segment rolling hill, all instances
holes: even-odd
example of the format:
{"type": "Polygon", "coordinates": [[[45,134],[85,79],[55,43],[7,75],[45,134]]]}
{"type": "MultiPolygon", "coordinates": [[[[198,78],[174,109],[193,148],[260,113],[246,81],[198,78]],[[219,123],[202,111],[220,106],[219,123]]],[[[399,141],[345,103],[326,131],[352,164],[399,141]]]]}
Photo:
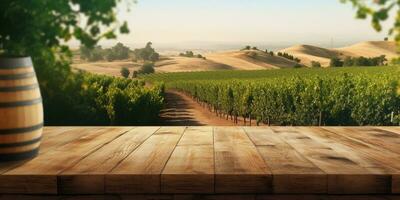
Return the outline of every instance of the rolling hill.
{"type": "Polygon", "coordinates": [[[324,66],[329,66],[330,58],[334,57],[338,57],[343,58],[348,56],[353,57],[358,57],[362,56],[367,57],[375,57],[383,55],[386,55],[386,58],[389,60],[398,56],[396,47],[395,42],[387,41],[372,41],[368,42],[363,42],[355,44],[350,46],[339,48],[332,49],[324,48],[308,45],[298,45],[283,49],[279,52],[285,52],[301,59],[301,63],[305,65],[310,66],[312,61],[316,61],[320,62],[324,66]]]}
{"type": "MultiPolygon", "coordinates": [[[[341,48],[331,49],[308,45],[297,45],[275,52],[275,57],[269,54],[259,50],[242,50],[219,52],[205,54],[206,59],[196,58],[192,58],[177,56],[162,56],[160,61],[156,62],[155,67],[156,72],[162,73],[167,72],[207,71],[224,70],[252,70],[271,69],[290,68],[296,65],[296,62],[276,55],[277,52],[285,52],[301,59],[301,65],[311,66],[311,61],[318,61],[324,66],[329,66],[330,58],[335,57],[344,58],[348,56],[353,57],[374,57],[384,55],[389,60],[398,56],[395,42],[381,41],[373,41],[369,42],[364,42],[341,48]]],[[[120,71],[121,67],[126,67],[131,71],[138,70],[143,63],[134,63],[130,60],[107,62],[106,61],[89,63],[77,59],[72,68],[84,70],[99,74],[106,74],[116,76],[120,76],[120,71]]]]}

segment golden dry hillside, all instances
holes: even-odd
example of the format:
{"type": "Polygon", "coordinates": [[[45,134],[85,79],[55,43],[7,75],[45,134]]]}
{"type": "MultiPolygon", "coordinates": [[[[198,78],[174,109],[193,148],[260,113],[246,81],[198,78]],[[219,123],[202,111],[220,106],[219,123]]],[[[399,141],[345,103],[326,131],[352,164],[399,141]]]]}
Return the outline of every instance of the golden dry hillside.
{"type": "Polygon", "coordinates": [[[351,46],[335,49],[337,50],[343,54],[347,56],[352,56],[357,57],[361,56],[368,57],[373,57],[382,55],[386,55],[386,56],[389,60],[391,59],[399,56],[397,52],[397,50],[395,42],[390,41],[384,42],[386,41],[372,41],[370,42],[365,42],[359,43],[351,46]]]}
{"type": "Polygon", "coordinates": [[[335,57],[339,57],[343,58],[348,56],[353,57],[358,57],[362,56],[367,57],[375,57],[385,55],[388,60],[398,56],[396,47],[395,42],[389,41],[372,41],[368,42],[364,42],[353,45],[346,47],[332,49],[322,48],[314,46],[308,45],[298,45],[287,48],[279,51],[281,52],[285,52],[294,56],[301,59],[301,63],[305,65],[310,66],[312,61],[320,62],[324,66],[329,66],[330,58],[335,57]]]}
{"type": "Polygon", "coordinates": [[[231,51],[218,53],[206,54],[207,59],[230,66],[234,69],[239,70],[249,70],[270,69],[274,69],[292,67],[296,64],[295,62],[281,57],[276,56],[272,56],[262,51],[254,50],[248,50],[244,51],[231,51]]]}
{"type": "Polygon", "coordinates": [[[220,70],[224,70],[233,69],[231,66],[220,63],[215,62],[211,60],[198,58],[192,58],[177,56],[172,56],[163,59],[157,62],[155,68],[156,72],[176,72],[197,71],[205,71],[220,70]]]}
{"type": "MultiPolygon", "coordinates": [[[[160,61],[156,62],[155,68],[156,72],[164,73],[165,72],[211,71],[218,70],[250,70],[271,69],[288,68],[296,66],[296,62],[276,55],[277,51],[274,56],[259,50],[240,50],[235,51],[230,51],[210,53],[204,55],[206,59],[191,57],[193,58],[178,56],[162,56],[160,61]]],[[[385,55],[388,60],[398,56],[394,42],[377,41],[373,42],[364,42],[341,48],[331,49],[308,45],[297,45],[278,51],[287,53],[301,59],[301,65],[311,66],[311,61],[318,61],[324,66],[329,66],[330,59],[333,57],[339,57],[343,58],[348,56],[353,57],[373,57],[385,55]]],[[[116,76],[120,76],[120,69],[125,66],[131,71],[138,70],[144,62],[135,63],[130,60],[108,62],[104,61],[89,63],[78,59],[74,59],[73,68],[88,71],[99,74],[103,74],[116,76]]]]}
{"type": "Polygon", "coordinates": [[[74,63],[72,66],[73,69],[86,71],[91,72],[96,74],[109,75],[119,77],[121,76],[120,71],[122,67],[126,67],[127,68],[131,71],[138,70],[140,67],[140,65],[129,60],[125,60],[127,61],[117,61],[109,62],[105,61],[95,62],[84,62],[74,63]]]}

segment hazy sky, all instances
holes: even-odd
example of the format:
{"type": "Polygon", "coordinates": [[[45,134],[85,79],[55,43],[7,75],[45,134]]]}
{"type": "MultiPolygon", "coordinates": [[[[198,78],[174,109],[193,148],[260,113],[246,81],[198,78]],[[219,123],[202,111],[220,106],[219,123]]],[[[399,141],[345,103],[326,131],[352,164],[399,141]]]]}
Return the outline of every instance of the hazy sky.
{"type": "Polygon", "coordinates": [[[354,19],[355,11],[350,4],[343,4],[336,0],[139,0],[134,6],[130,13],[120,11],[119,20],[128,20],[131,31],[130,35],[121,36],[118,40],[128,44],[142,43],[152,40],[154,44],[201,42],[239,43],[253,42],[277,44],[275,43],[290,44],[304,43],[329,45],[332,38],[335,46],[341,44],[369,40],[381,40],[387,35],[387,30],[377,34],[372,28],[369,21],[354,19]]]}

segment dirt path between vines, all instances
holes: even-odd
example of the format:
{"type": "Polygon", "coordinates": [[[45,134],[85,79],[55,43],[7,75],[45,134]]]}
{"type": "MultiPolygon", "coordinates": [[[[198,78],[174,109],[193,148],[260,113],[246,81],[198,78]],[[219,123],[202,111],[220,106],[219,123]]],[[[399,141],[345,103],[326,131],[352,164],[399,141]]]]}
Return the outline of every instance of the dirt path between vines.
{"type": "MultiPolygon", "coordinates": [[[[180,92],[172,90],[166,90],[166,105],[161,114],[162,125],[179,126],[235,126],[233,121],[218,117],[216,114],[203,107],[197,102],[190,97],[180,92]]],[[[243,125],[242,119],[238,119],[239,121],[238,125],[243,125]]],[[[254,121],[251,125],[255,125],[254,121]]]]}

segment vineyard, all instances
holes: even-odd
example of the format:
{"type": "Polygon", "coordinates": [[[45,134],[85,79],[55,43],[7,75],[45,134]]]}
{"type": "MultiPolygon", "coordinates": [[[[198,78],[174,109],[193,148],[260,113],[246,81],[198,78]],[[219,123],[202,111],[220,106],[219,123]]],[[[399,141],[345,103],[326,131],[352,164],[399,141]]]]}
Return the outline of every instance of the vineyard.
{"type": "Polygon", "coordinates": [[[164,100],[164,84],[154,84],[148,88],[143,81],[105,76],[79,72],[72,75],[67,81],[63,87],[59,87],[58,93],[49,93],[48,90],[42,90],[44,93],[45,118],[46,124],[54,125],[144,125],[157,123],[159,113],[163,106],[164,100]]]}
{"type": "Polygon", "coordinates": [[[311,69],[295,69],[252,71],[227,71],[155,74],[142,77],[148,81],[163,81],[167,87],[179,90],[188,94],[222,117],[230,118],[236,121],[238,117],[254,119],[259,123],[278,125],[394,125],[399,123],[400,99],[400,89],[399,85],[400,71],[399,67],[353,67],[349,68],[311,69]]]}

